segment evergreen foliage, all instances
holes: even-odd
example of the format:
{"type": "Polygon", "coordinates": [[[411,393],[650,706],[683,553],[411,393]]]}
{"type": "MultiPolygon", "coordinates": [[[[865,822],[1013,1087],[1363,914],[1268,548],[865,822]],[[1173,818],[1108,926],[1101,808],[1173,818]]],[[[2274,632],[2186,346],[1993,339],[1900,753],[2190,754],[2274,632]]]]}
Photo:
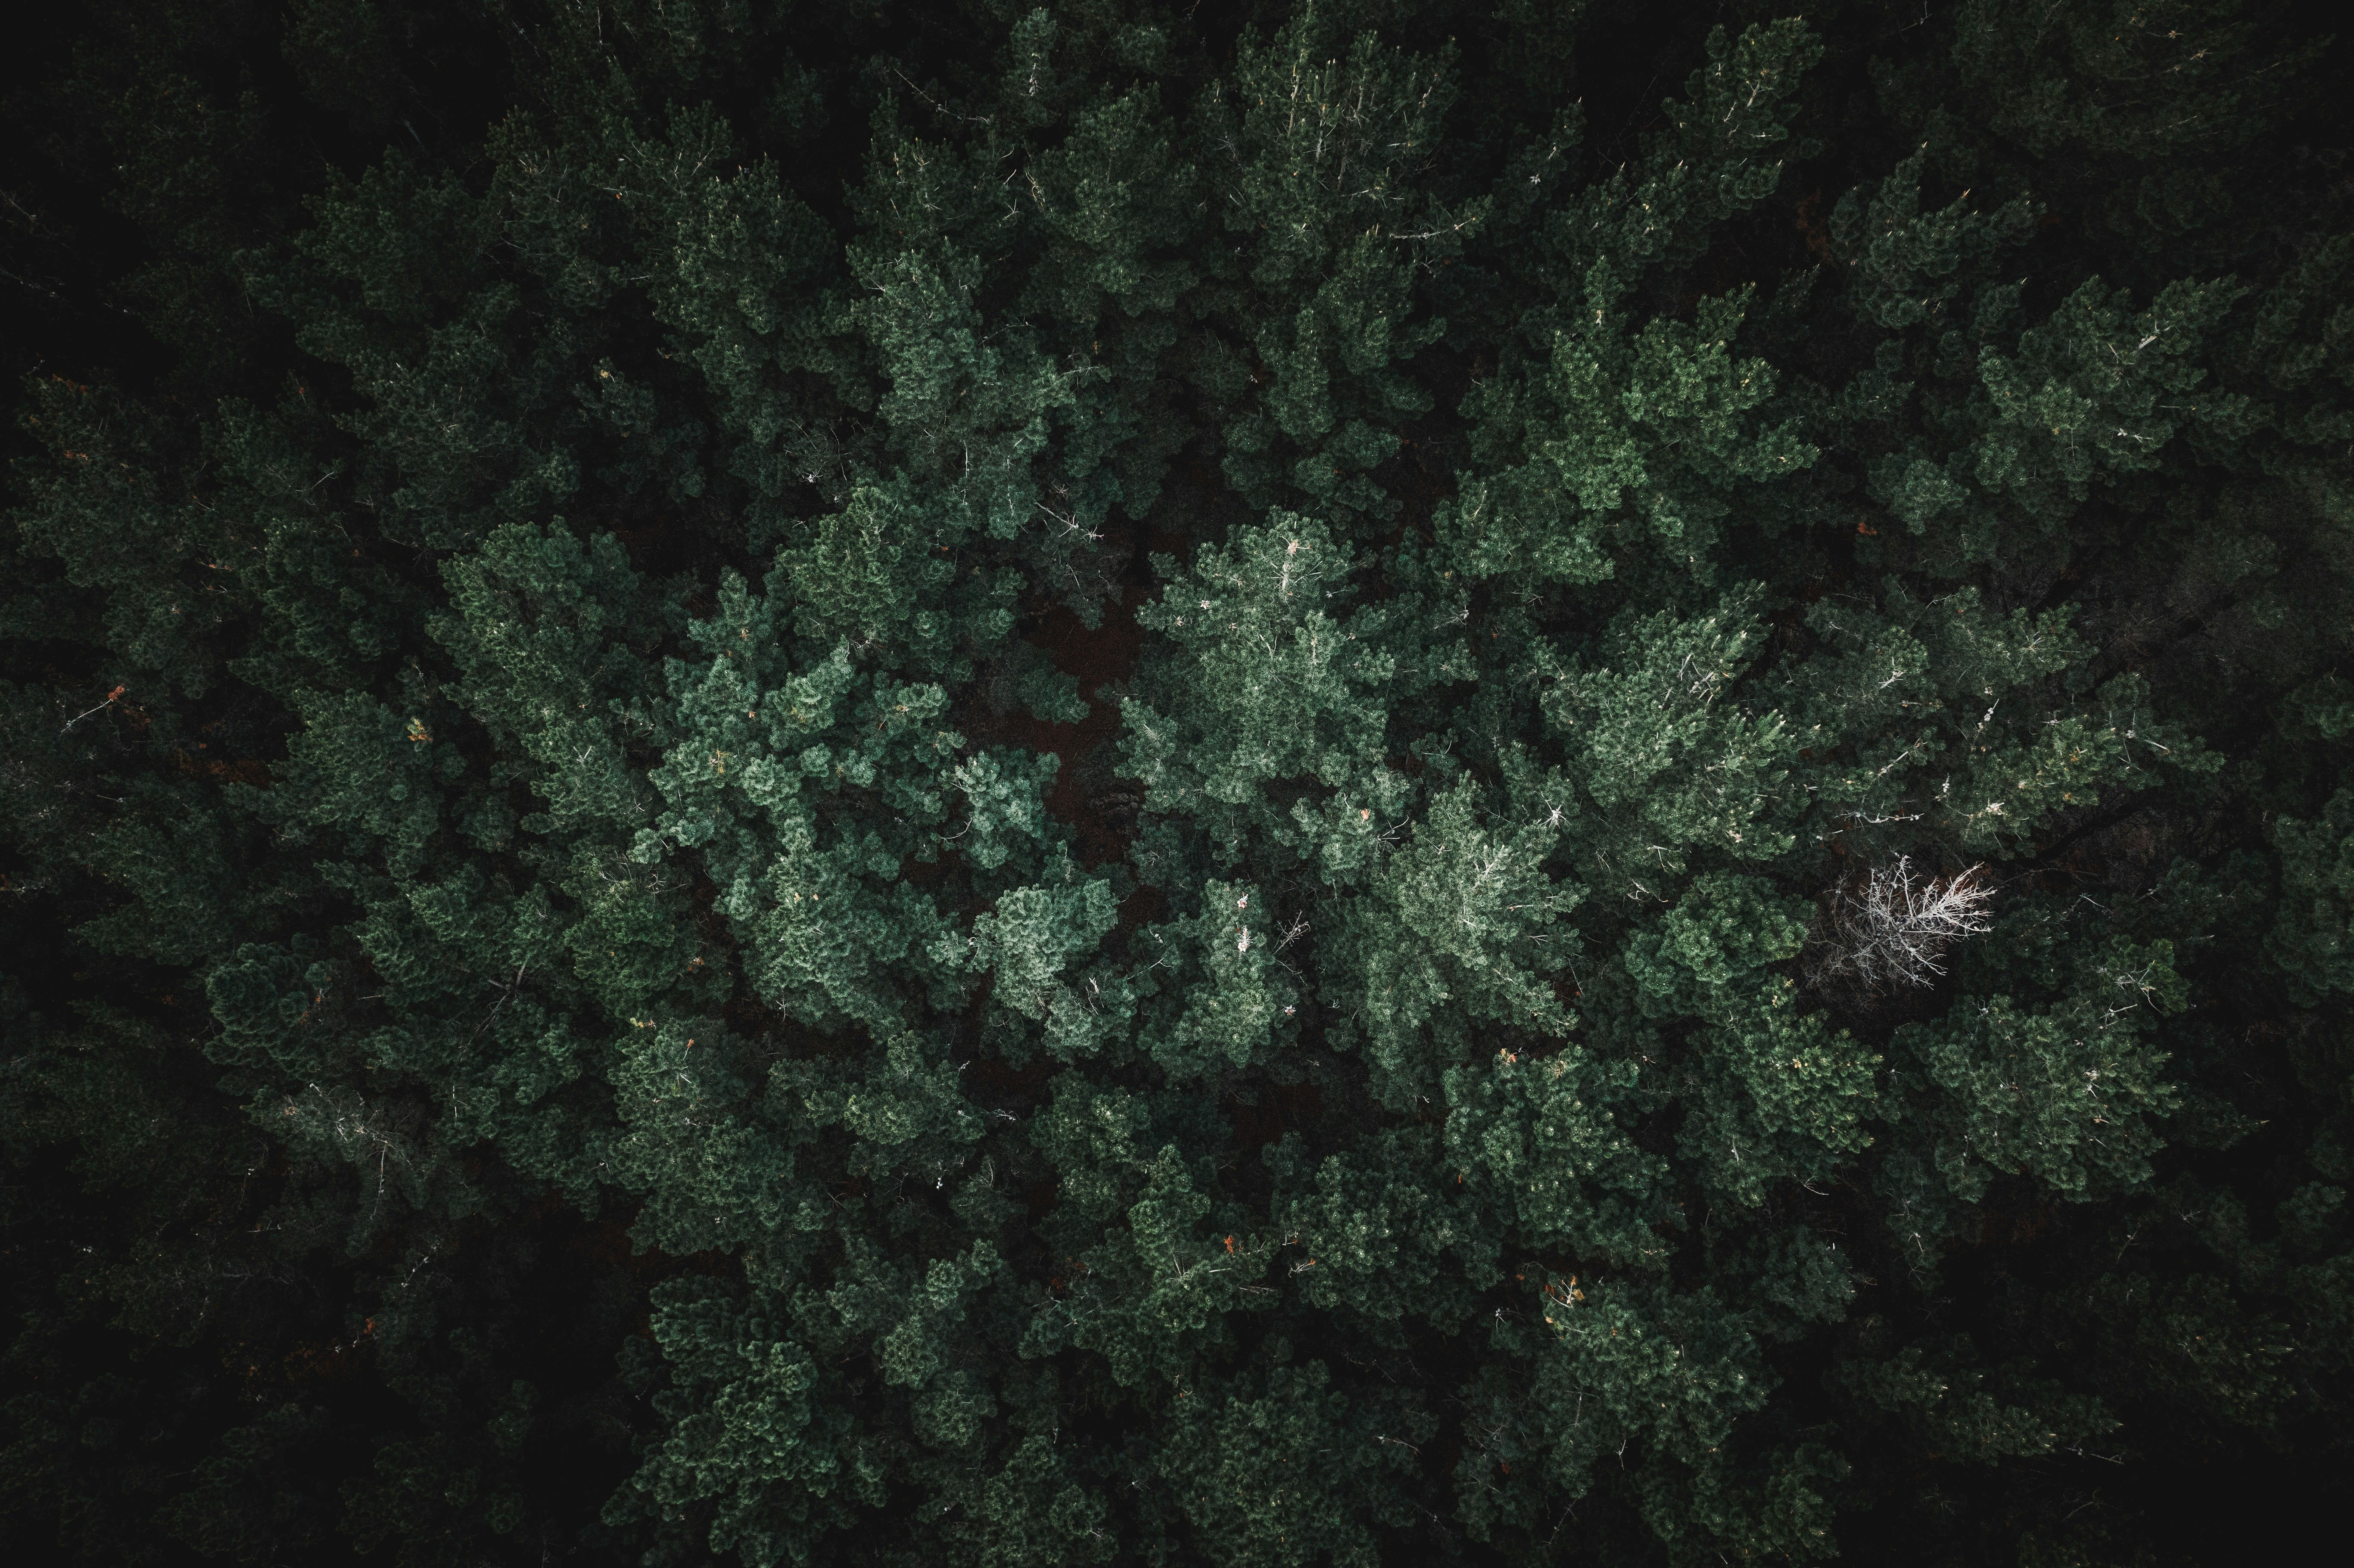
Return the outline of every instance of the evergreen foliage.
{"type": "Polygon", "coordinates": [[[1658,6],[1566,0],[111,0],[41,20],[11,99],[12,487],[0,543],[0,1222],[8,1253],[0,1519],[73,1561],[1322,1565],[1863,1560],[2018,1565],[2204,1563],[2294,1528],[2354,1458],[2354,205],[2341,47],[2276,0],[1658,6]]]}

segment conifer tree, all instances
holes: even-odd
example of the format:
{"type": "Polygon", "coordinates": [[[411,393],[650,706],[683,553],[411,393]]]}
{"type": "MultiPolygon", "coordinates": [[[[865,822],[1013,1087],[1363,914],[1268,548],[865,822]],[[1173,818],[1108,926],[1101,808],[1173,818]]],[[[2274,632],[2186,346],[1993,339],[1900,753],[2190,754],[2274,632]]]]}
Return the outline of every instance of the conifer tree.
{"type": "Polygon", "coordinates": [[[617,0],[587,8],[342,0],[211,12],[133,0],[45,34],[10,275],[41,283],[0,546],[0,976],[9,1530],[107,1561],[1195,1563],[2202,1561],[2197,1488],[2305,1486],[2335,1472],[2349,1431],[2354,708],[2347,693],[2354,285],[2331,42],[2285,3],[1776,9],[1372,0],[1109,6],[1099,0],[617,0]]]}

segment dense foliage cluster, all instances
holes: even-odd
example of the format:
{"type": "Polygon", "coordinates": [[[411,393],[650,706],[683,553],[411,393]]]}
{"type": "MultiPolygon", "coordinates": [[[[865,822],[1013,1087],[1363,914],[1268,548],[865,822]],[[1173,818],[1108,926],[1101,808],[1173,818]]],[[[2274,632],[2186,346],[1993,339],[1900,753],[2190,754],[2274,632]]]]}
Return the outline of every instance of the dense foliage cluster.
{"type": "Polygon", "coordinates": [[[1643,5],[1564,0],[111,0],[40,20],[13,99],[7,274],[21,415],[0,564],[0,1183],[7,1535],[98,1561],[1330,1565],[1865,1560],[2037,1566],[2202,1561],[2324,1498],[2354,1457],[2354,177],[2334,44],[2270,0],[1643,5]]]}

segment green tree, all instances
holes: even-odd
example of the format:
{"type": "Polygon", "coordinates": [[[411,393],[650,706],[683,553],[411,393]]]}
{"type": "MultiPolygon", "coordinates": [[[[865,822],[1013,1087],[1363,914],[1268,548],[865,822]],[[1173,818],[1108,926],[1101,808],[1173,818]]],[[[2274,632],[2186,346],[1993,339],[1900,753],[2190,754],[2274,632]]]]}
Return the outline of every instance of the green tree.
{"type": "Polygon", "coordinates": [[[8,1530],[102,1561],[1196,1563],[2216,1561],[2200,1494],[2327,1489],[2349,1443],[2354,828],[2348,666],[2354,305],[2333,44],[2284,2],[1690,8],[1416,0],[1114,6],[1098,0],[631,0],[546,12],[467,0],[309,0],[281,7],[125,1],[41,22],[10,180],[9,277],[29,304],[0,594],[0,1154],[8,1530]]]}

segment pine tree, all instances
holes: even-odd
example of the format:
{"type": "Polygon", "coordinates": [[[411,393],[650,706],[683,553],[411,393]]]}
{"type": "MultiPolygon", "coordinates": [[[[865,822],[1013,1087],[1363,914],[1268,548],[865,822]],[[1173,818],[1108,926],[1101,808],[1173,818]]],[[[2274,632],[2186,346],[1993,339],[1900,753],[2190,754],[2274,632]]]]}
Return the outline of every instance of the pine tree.
{"type": "Polygon", "coordinates": [[[510,7],[323,0],[223,15],[140,0],[54,54],[16,276],[58,278],[40,344],[75,341],[85,298],[153,335],[27,361],[0,587],[5,1173],[9,1526],[111,1561],[311,1559],[1369,1564],[1388,1560],[2199,1561],[2188,1475],[2320,1478],[2347,1439],[2354,801],[2345,681],[2354,330],[2328,42],[2276,5],[1834,6],[1819,16],[1418,0],[1119,8],[1087,0],[510,7]],[[62,279],[50,211],[127,228],[101,277],[62,279]]]}

